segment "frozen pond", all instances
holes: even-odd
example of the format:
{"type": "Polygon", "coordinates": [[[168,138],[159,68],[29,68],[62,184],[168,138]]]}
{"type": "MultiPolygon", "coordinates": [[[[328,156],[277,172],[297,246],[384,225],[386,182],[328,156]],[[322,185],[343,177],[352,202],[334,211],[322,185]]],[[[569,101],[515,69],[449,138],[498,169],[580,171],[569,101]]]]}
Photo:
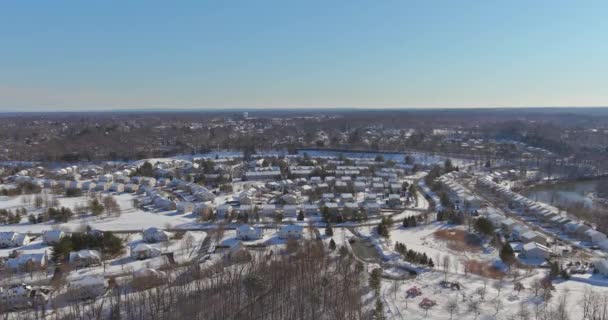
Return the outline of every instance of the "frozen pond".
{"type": "Polygon", "coordinates": [[[522,194],[531,199],[549,204],[569,205],[581,203],[588,207],[593,206],[592,194],[599,194],[605,196],[608,190],[604,190],[608,187],[608,178],[601,178],[599,179],[565,182],[553,184],[541,185],[524,190],[522,194]]]}

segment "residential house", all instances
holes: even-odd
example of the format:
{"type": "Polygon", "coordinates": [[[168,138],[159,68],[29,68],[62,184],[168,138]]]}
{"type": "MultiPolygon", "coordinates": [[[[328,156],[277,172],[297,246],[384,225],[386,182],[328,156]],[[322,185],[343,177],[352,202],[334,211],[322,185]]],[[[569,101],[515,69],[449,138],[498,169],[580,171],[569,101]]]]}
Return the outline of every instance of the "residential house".
{"type": "Polygon", "coordinates": [[[67,297],[71,300],[83,300],[95,298],[104,294],[106,290],[106,282],[105,278],[101,275],[97,275],[93,276],[86,276],[80,279],[69,281],[68,286],[67,297]]]}
{"type": "Polygon", "coordinates": [[[155,227],[150,227],[152,228],[145,229],[143,232],[143,239],[145,242],[152,243],[162,242],[167,241],[171,238],[172,234],[163,230],[159,229],[155,227]]]}
{"type": "Polygon", "coordinates": [[[315,215],[319,214],[319,206],[315,204],[304,204],[302,208],[305,214],[308,215],[315,215]]]}
{"type": "Polygon", "coordinates": [[[16,257],[7,259],[5,266],[13,270],[20,270],[20,271],[41,269],[45,267],[48,261],[48,257],[46,251],[44,253],[20,254],[16,257]]]}
{"type": "Polygon", "coordinates": [[[148,244],[144,243],[141,243],[136,246],[132,248],[131,249],[131,257],[134,259],[142,260],[143,259],[147,259],[160,256],[161,252],[161,250],[148,244]]]}
{"type": "Polygon", "coordinates": [[[297,239],[302,237],[303,229],[303,227],[299,225],[285,225],[280,228],[279,233],[279,238],[284,239],[297,239]]]}
{"type": "Polygon", "coordinates": [[[285,217],[296,217],[299,212],[300,206],[298,205],[287,205],[283,206],[283,212],[285,217]]]}
{"type": "Polygon", "coordinates": [[[545,246],[535,242],[531,242],[524,244],[522,247],[522,256],[526,258],[533,259],[545,259],[549,257],[550,253],[550,252],[549,248],[545,246]]]}
{"type": "Polygon", "coordinates": [[[217,206],[216,210],[216,214],[218,218],[223,218],[230,215],[232,213],[233,209],[233,207],[227,204],[221,204],[217,206]]]}
{"type": "Polygon", "coordinates": [[[277,212],[277,209],[275,205],[273,204],[263,204],[261,207],[261,214],[267,216],[275,216],[277,212]]]}
{"type": "Polygon", "coordinates": [[[98,250],[94,250],[82,249],[84,250],[70,252],[69,257],[69,264],[79,267],[88,267],[102,264],[101,263],[101,254],[98,250]]]}
{"type": "Polygon", "coordinates": [[[177,212],[181,214],[194,212],[193,211],[194,209],[194,205],[192,202],[186,201],[181,201],[176,204],[176,208],[177,212]]]}
{"type": "Polygon", "coordinates": [[[588,229],[590,230],[585,231],[584,236],[585,241],[588,241],[594,244],[597,244],[603,241],[607,240],[607,236],[603,233],[593,229],[588,229]]]}
{"type": "Polygon", "coordinates": [[[373,202],[366,202],[363,206],[364,209],[367,215],[376,215],[380,213],[381,206],[379,203],[373,202]]]}
{"type": "Polygon", "coordinates": [[[398,194],[389,194],[388,198],[387,198],[386,202],[389,207],[396,207],[401,205],[402,204],[400,195],[398,194]]]}
{"type": "Polygon", "coordinates": [[[17,247],[23,246],[29,244],[31,240],[27,234],[9,231],[10,232],[0,232],[0,248],[17,247]]]}
{"type": "Polygon", "coordinates": [[[48,230],[43,233],[43,243],[47,244],[48,245],[52,245],[60,241],[66,234],[61,230],[48,230]]]}
{"type": "Polygon", "coordinates": [[[524,243],[526,243],[535,242],[545,246],[547,245],[547,238],[541,234],[537,232],[533,231],[529,231],[525,233],[524,233],[520,236],[520,240],[524,243]]]}
{"type": "Polygon", "coordinates": [[[236,231],[237,235],[237,239],[246,241],[255,240],[261,239],[263,236],[263,230],[260,228],[252,227],[246,224],[244,224],[237,227],[236,231]]]}

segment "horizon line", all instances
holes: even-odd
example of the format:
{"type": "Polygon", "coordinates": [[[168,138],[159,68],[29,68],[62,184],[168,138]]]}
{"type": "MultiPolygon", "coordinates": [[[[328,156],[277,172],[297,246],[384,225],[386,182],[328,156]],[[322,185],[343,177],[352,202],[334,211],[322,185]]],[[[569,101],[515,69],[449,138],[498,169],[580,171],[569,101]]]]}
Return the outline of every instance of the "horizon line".
{"type": "Polygon", "coordinates": [[[608,108],[608,106],[507,106],[497,107],[493,106],[485,107],[380,107],[376,108],[372,107],[275,107],[181,107],[177,108],[167,107],[103,108],[96,108],[88,110],[75,110],[68,107],[51,110],[0,110],[0,114],[22,114],[45,113],[110,113],[115,112],[120,113],[133,112],[131,113],[160,112],[242,112],[287,111],[411,111],[421,111],[428,110],[439,111],[444,110],[448,111],[459,110],[506,110],[529,109],[597,109],[608,108]]]}

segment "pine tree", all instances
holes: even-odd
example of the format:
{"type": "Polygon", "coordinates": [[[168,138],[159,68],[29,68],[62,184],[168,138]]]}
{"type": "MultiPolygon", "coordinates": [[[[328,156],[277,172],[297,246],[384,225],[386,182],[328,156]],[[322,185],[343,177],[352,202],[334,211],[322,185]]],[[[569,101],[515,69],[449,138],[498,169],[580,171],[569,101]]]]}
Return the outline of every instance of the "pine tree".
{"type": "Polygon", "coordinates": [[[330,224],[327,224],[325,231],[325,235],[329,237],[333,237],[333,230],[330,224]]]}
{"type": "Polygon", "coordinates": [[[332,238],[329,243],[329,248],[332,252],[333,251],[336,249],[336,244],[334,240],[332,239],[334,238],[332,238]]]}
{"type": "Polygon", "coordinates": [[[505,243],[501,249],[499,255],[502,261],[507,264],[509,265],[513,263],[515,258],[514,252],[509,242],[505,242],[505,243]]]}
{"type": "Polygon", "coordinates": [[[376,291],[376,295],[378,295],[380,290],[381,285],[381,281],[382,269],[380,268],[376,268],[375,270],[374,268],[370,274],[369,281],[369,287],[376,291]]]}
{"type": "Polygon", "coordinates": [[[373,317],[374,320],[385,320],[384,312],[383,303],[378,297],[375,304],[375,307],[373,317]]]}

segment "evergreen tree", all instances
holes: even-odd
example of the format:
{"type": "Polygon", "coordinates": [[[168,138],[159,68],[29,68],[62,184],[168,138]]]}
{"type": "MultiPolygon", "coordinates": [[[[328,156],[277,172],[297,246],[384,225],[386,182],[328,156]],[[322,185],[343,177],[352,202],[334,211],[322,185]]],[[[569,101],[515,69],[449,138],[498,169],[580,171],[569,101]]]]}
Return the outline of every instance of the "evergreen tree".
{"type": "Polygon", "coordinates": [[[333,237],[333,230],[330,224],[327,224],[325,231],[325,235],[329,237],[333,237]]]}
{"type": "Polygon", "coordinates": [[[508,265],[512,264],[515,260],[515,255],[513,250],[509,242],[505,242],[503,246],[500,251],[499,255],[502,261],[508,265]]]}
{"type": "Polygon", "coordinates": [[[334,238],[332,238],[329,243],[329,248],[332,252],[333,251],[336,249],[336,244],[334,240],[332,239],[334,238]]]}
{"type": "Polygon", "coordinates": [[[375,308],[373,314],[373,320],[385,320],[384,312],[383,303],[379,298],[376,299],[375,308]]]}
{"type": "Polygon", "coordinates": [[[380,291],[381,285],[381,281],[382,269],[380,268],[374,268],[370,274],[369,281],[369,285],[376,293],[376,295],[378,295],[380,291]]]}
{"type": "Polygon", "coordinates": [[[53,261],[58,262],[62,262],[67,260],[70,252],[74,250],[72,241],[70,237],[63,237],[56,243],[52,247],[52,252],[51,257],[53,261]]]}
{"type": "Polygon", "coordinates": [[[474,226],[475,230],[480,233],[487,236],[490,236],[494,234],[494,227],[492,223],[489,219],[482,217],[477,219],[476,220],[474,226]]]}
{"type": "Polygon", "coordinates": [[[89,202],[89,207],[93,215],[97,216],[101,214],[104,210],[104,209],[103,205],[99,202],[97,198],[96,198],[89,202]]]}

